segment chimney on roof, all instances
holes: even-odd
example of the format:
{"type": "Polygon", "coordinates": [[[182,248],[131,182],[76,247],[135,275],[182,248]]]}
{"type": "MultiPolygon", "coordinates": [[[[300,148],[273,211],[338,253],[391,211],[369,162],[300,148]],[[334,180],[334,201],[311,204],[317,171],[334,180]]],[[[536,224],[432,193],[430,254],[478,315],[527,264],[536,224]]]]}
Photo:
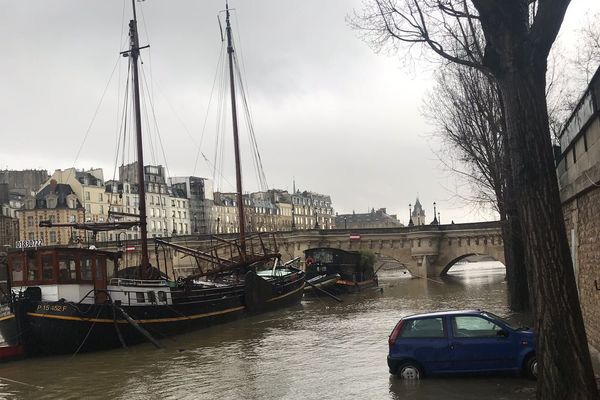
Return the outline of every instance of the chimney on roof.
{"type": "Polygon", "coordinates": [[[49,184],[51,192],[54,193],[56,192],[57,185],[57,181],[55,179],[51,179],[50,184],[49,184]]]}

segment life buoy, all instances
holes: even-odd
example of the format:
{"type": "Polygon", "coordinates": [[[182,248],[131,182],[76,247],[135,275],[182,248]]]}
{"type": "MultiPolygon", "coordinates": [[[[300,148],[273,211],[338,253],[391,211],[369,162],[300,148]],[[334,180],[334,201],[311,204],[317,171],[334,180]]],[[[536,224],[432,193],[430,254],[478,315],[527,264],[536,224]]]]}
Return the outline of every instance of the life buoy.
{"type": "Polygon", "coordinates": [[[307,266],[309,266],[315,262],[315,261],[312,257],[308,257],[307,259],[306,257],[305,264],[307,266]]]}

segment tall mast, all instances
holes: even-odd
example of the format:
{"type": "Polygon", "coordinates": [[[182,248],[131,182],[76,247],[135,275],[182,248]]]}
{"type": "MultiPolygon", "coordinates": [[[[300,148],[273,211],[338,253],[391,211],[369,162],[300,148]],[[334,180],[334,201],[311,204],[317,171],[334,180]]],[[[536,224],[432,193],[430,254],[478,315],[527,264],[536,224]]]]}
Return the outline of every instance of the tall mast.
{"type": "Polygon", "coordinates": [[[233,131],[236,173],[237,199],[239,218],[240,245],[242,261],[246,258],[245,216],[244,213],[244,205],[242,193],[242,181],[239,142],[235,94],[234,72],[233,67],[233,54],[234,50],[232,45],[230,19],[230,14],[228,4],[226,1],[226,32],[228,45],[227,49],[229,65],[230,85],[232,111],[233,131]]]}
{"type": "Polygon", "coordinates": [[[139,82],[138,73],[139,41],[137,27],[137,18],[136,13],[135,0],[132,0],[133,18],[129,23],[130,48],[128,54],[131,58],[133,75],[135,119],[137,152],[137,170],[139,202],[140,229],[141,235],[141,255],[140,274],[142,279],[146,278],[148,268],[150,264],[149,262],[147,238],[147,229],[146,194],[144,178],[143,144],[142,137],[139,82]]]}

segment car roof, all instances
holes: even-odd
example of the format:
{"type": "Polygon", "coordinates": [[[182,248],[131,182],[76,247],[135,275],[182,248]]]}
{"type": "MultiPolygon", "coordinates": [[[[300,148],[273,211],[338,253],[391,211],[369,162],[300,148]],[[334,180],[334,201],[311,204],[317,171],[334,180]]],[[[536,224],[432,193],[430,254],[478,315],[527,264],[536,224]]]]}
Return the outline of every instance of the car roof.
{"type": "Polygon", "coordinates": [[[463,310],[451,310],[434,312],[417,314],[409,315],[401,318],[405,320],[408,319],[412,319],[428,317],[440,317],[450,315],[480,315],[485,313],[485,310],[475,309],[467,309],[463,310]]]}

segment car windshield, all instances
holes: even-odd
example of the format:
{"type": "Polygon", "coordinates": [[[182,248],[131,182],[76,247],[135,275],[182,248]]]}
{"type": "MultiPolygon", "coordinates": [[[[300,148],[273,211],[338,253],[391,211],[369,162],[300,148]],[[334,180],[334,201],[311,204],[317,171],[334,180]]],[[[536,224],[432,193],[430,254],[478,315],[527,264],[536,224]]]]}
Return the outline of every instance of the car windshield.
{"type": "Polygon", "coordinates": [[[509,322],[503,318],[490,312],[487,312],[487,311],[483,314],[488,317],[496,320],[501,322],[511,329],[517,329],[509,322]]]}

